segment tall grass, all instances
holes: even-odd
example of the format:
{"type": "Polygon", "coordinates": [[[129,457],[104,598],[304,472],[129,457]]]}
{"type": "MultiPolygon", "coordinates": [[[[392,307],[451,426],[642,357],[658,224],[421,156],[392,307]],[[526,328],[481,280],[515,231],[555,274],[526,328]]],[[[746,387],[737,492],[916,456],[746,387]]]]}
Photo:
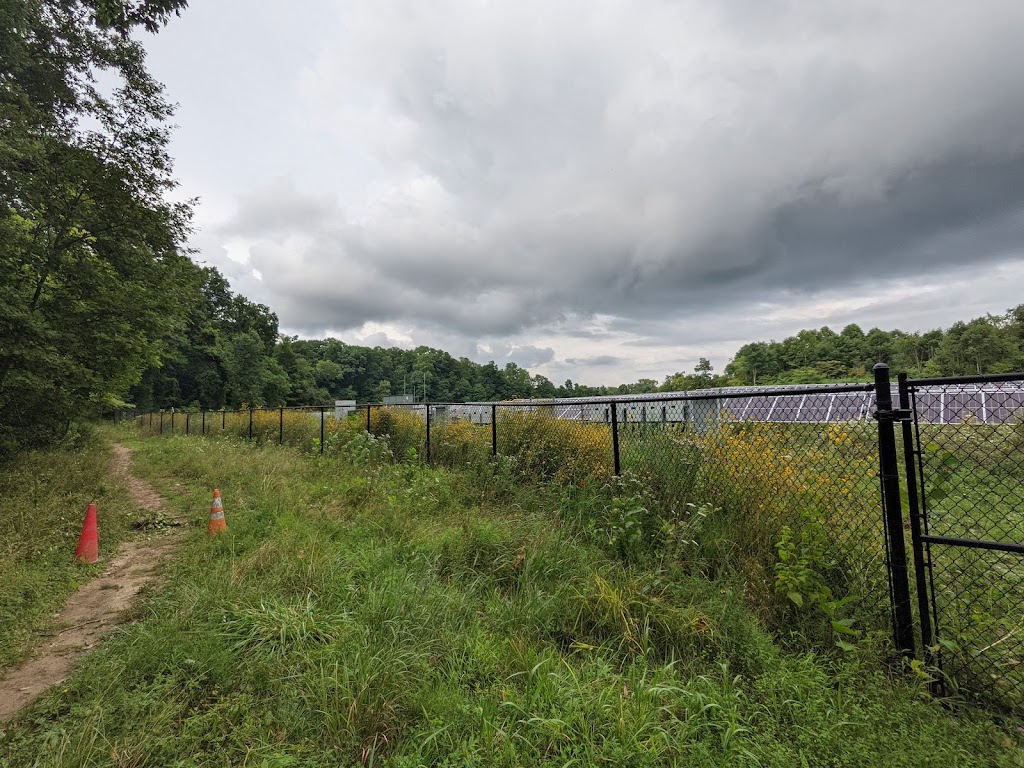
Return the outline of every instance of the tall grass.
{"type": "Polygon", "coordinates": [[[59,448],[25,452],[0,465],[0,671],[24,658],[36,636],[54,630],[48,622],[78,585],[102,572],[103,560],[93,566],[76,563],[74,555],[88,504],[97,503],[100,556],[104,559],[112,555],[120,541],[131,533],[131,525],[141,514],[127,491],[111,473],[112,450],[87,431],[79,431],[71,444],[59,448]]]}
{"type": "MultiPolygon", "coordinates": [[[[337,765],[436,766],[693,765],[1012,765],[1022,746],[1014,722],[1000,727],[977,713],[949,711],[928,699],[923,685],[884,674],[869,646],[845,658],[784,649],[744,606],[741,579],[705,580],[671,557],[624,561],[577,519],[561,488],[505,488],[501,468],[484,491],[473,473],[455,473],[373,454],[380,438],[352,438],[337,455],[311,460],[293,448],[255,447],[239,442],[175,439],[138,441],[140,467],[190,520],[192,532],[164,587],[137,613],[135,622],[90,659],[73,678],[0,733],[0,765],[337,765]],[[229,532],[211,541],[203,535],[210,487],[222,488],[229,532]]],[[[576,504],[586,506],[588,489],[575,484],[576,504]]]]}
{"type": "MultiPolygon", "coordinates": [[[[623,478],[614,478],[611,425],[555,418],[552,409],[501,407],[496,428],[498,457],[491,457],[492,426],[435,417],[430,427],[430,461],[464,473],[479,499],[534,504],[537,496],[522,489],[537,488],[561,507],[562,515],[621,560],[682,563],[689,574],[741,580],[743,599],[766,625],[819,649],[861,642],[865,632],[886,631],[890,619],[885,543],[877,473],[877,437],[874,425],[864,423],[790,424],[729,421],[726,414],[696,430],[693,424],[620,423],[619,449],[623,478]]],[[[1019,542],[1024,523],[1017,509],[1024,500],[1024,479],[1013,447],[1024,445],[1020,426],[962,425],[924,426],[923,437],[932,460],[927,497],[937,526],[971,517],[972,535],[1019,542]]],[[[947,659],[958,653],[973,666],[968,686],[998,667],[999,687],[1024,692],[1024,680],[1018,671],[1020,611],[1011,598],[1019,579],[1014,561],[989,554],[936,551],[933,561],[941,570],[935,583],[943,612],[947,659]]],[[[365,414],[325,423],[325,451],[407,463],[427,457],[427,428],[422,413],[402,407],[376,407],[370,410],[370,441],[365,440],[365,414]]],[[[314,451],[319,449],[319,413],[282,412],[254,413],[253,439],[284,442],[314,451]]],[[[247,438],[249,413],[227,415],[223,431],[247,438]]],[[[365,484],[363,494],[375,494],[373,483],[365,484]]]]}

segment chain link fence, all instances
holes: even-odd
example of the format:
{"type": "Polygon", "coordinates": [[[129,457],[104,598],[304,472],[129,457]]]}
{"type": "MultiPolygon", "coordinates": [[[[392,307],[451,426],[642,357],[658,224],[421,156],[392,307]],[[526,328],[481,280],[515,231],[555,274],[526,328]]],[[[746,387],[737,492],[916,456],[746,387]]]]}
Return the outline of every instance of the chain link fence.
{"type": "Polygon", "coordinates": [[[420,461],[493,478],[503,472],[515,482],[540,485],[557,494],[560,514],[577,518],[625,559],[667,552],[679,566],[711,577],[740,576],[746,603],[782,634],[794,623],[814,641],[849,648],[868,630],[894,631],[896,649],[923,662],[918,672],[936,677],[936,688],[1015,709],[1024,706],[1024,563],[1024,384],[1024,375],[888,382],[888,368],[876,371],[876,383],[813,387],[733,388],[684,394],[540,401],[377,404],[203,412],[125,414],[149,434],[228,435],[255,442],[291,445],[319,453],[358,449],[400,462],[420,461]],[[894,426],[902,425],[902,452],[894,426]],[[904,531],[909,531],[910,550],[904,550],[904,531]]]}
{"type": "Polygon", "coordinates": [[[384,451],[395,461],[423,460],[455,469],[494,471],[495,462],[524,481],[566,489],[580,514],[591,514],[626,557],[673,544],[680,556],[710,575],[727,570],[741,573],[748,603],[777,624],[789,609],[819,602],[826,612],[850,604],[823,623],[825,636],[832,634],[830,621],[856,612],[863,626],[885,627],[888,602],[884,539],[879,511],[876,442],[870,416],[870,384],[834,387],[724,392],[663,397],[486,403],[372,404],[337,411],[329,407],[258,409],[196,413],[147,413],[135,417],[150,434],[228,435],[257,442],[287,444],[322,453],[345,443],[355,431],[386,440],[384,451]],[[789,570],[779,568],[781,546],[785,548],[789,570]]]}
{"type": "Polygon", "coordinates": [[[949,380],[906,382],[913,418],[913,465],[907,469],[918,477],[909,501],[914,527],[913,545],[919,564],[917,576],[923,643],[939,672],[937,683],[945,692],[986,699],[1012,709],[1024,706],[1024,545],[1024,419],[1024,398],[1019,378],[1003,381],[949,380]]]}

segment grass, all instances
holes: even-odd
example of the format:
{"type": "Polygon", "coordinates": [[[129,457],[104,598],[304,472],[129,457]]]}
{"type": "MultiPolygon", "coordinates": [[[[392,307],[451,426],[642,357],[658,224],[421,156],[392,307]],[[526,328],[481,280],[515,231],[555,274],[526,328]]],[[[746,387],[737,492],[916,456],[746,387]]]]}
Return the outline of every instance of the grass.
{"type": "Polygon", "coordinates": [[[22,660],[34,638],[53,630],[51,618],[80,584],[101,573],[105,558],[114,552],[119,542],[131,534],[131,524],[139,515],[126,489],[111,474],[112,450],[88,431],[77,432],[64,448],[26,452],[0,466],[0,647],[0,671],[22,660]],[[96,502],[101,562],[90,566],[75,562],[74,555],[88,504],[96,502]]]}
{"type": "Polygon", "coordinates": [[[136,448],[137,466],[193,525],[164,587],[137,610],[136,620],[89,658],[76,675],[1,731],[0,766],[49,765],[449,766],[1020,765],[1023,752],[1018,720],[997,722],[980,711],[949,709],[930,699],[923,682],[887,671],[871,638],[850,654],[797,649],[772,632],[746,606],[742,574],[723,572],[710,581],[672,550],[624,560],[615,545],[614,526],[592,523],[594,498],[585,488],[524,487],[502,469],[488,477],[375,458],[377,442],[357,439],[336,455],[316,459],[289,447],[257,447],[233,440],[137,439],[122,433],[136,448]],[[208,541],[204,532],[211,488],[223,489],[228,533],[208,541]]]}
{"type": "MultiPolygon", "coordinates": [[[[826,424],[734,422],[724,417],[709,425],[630,422],[618,425],[623,480],[614,479],[611,425],[554,418],[552,409],[500,408],[496,432],[501,471],[494,475],[491,458],[491,426],[437,417],[433,422],[428,453],[424,415],[405,408],[377,407],[370,412],[369,427],[376,440],[364,439],[365,415],[335,422],[329,413],[324,421],[325,452],[359,454],[362,461],[431,461],[471,476],[485,494],[514,487],[552,490],[563,516],[586,528],[625,561],[642,561],[650,551],[671,552],[693,572],[712,578],[738,573],[745,603],[765,625],[778,631],[800,623],[799,640],[809,647],[846,646],[861,632],[888,628],[891,618],[877,472],[877,427],[867,423],[826,424]],[[779,546],[785,544],[788,561],[779,561],[779,546]]],[[[1011,708],[1024,705],[1024,616],[1016,599],[1022,576],[1017,555],[935,547],[931,550],[943,672],[954,690],[1011,708]]],[[[1017,542],[1024,534],[1024,480],[1019,459],[1024,433],[1020,425],[963,424],[922,426],[931,532],[1017,542]]],[[[319,453],[319,413],[287,410],[208,414],[199,432],[248,438],[250,415],[254,443],[283,443],[319,453]]],[[[158,420],[143,416],[142,433],[159,433],[158,420]]],[[[178,413],[175,434],[190,429],[178,413]]],[[[172,429],[165,413],[164,435],[172,429]]]]}

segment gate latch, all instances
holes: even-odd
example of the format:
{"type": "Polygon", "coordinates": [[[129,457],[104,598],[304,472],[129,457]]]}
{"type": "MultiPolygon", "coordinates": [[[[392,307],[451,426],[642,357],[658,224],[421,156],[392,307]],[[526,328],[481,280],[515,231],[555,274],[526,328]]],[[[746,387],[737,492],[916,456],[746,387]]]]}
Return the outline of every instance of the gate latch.
{"type": "Polygon", "coordinates": [[[898,408],[890,410],[876,410],[873,414],[874,418],[879,421],[889,421],[898,422],[911,420],[912,416],[911,408],[898,408]]]}

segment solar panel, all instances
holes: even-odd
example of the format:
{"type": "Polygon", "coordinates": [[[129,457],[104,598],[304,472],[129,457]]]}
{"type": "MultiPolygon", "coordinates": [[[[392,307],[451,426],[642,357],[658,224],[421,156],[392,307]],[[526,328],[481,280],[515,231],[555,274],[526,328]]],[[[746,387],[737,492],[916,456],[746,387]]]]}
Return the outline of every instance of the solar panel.
{"type": "MultiPolygon", "coordinates": [[[[563,398],[440,405],[434,407],[431,418],[470,421],[477,424],[490,424],[494,405],[506,413],[508,408],[545,413],[555,418],[609,424],[614,406],[616,418],[621,424],[686,424],[688,429],[703,430],[720,422],[827,423],[871,420],[876,409],[874,392],[859,385],[836,385],[834,391],[827,385],[779,385],[768,387],[728,387],[706,390],[580,398],[563,398]]],[[[918,420],[924,423],[947,424],[970,422],[993,425],[1008,423],[1024,418],[1024,381],[913,387],[913,400],[918,420]]],[[[898,390],[893,384],[892,401],[898,404],[898,390]]],[[[410,407],[422,416],[423,405],[410,407]]]]}
{"type": "MultiPolygon", "coordinates": [[[[709,390],[613,396],[598,398],[568,398],[539,401],[514,401],[503,404],[534,408],[542,404],[551,408],[556,418],[609,423],[611,402],[615,403],[617,420],[621,423],[683,423],[704,429],[718,421],[794,423],[827,423],[871,420],[876,407],[874,393],[864,389],[828,391],[821,385],[790,385],[766,387],[727,387],[709,390]]],[[[916,388],[913,395],[919,420],[926,423],[946,424],[970,421],[986,424],[1000,424],[1024,417],[1024,382],[995,383],[916,388]]],[[[898,389],[893,385],[893,403],[898,402],[898,389]]],[[[489,411],[481,423],[489,423],[489,411]]]]}

